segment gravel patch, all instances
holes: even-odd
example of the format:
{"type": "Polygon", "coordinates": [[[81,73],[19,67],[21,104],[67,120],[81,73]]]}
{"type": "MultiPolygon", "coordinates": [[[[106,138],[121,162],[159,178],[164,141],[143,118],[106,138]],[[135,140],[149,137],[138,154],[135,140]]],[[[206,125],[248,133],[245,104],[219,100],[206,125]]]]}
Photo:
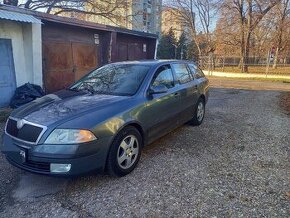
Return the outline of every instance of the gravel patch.
{"type": "MultiPolygon", "coordinates": [[[[3,211],[6,206],[15,204],[14,203],[14,199],[12,198],[11,193],[14,188],[17,184],[21,171],[8,164],[5,158],[1,153],[0,155],[0,205],[0,212],[3,211]]],[[[3,130],[4,132],[5,123],[1,122],[0,123],[0,135],[2,136],[3,130]]],[[[1,136],[0,139],[0,147],[2,144],[2,138],[1,136]]]]}
{"type": "MultiPolygon", "coordinates": [[[[0,212],[0,217],[128,217],[289,217],[290,195],[290,164],[289,160],[290,134],[290,117],[282,111],[279,105],[279,92],[271,91],[252,91],[228,89],[212,89],[204,124],[199,127],[185,125],[150,145],[144,148],[139,165],[130,175],[122,178],[114,178],[104,175],[88,176],[62,181],[65,185],[57,191],[43,196],[30,196],[29,201],[22,195],[21,199],[11,197],[22,184],[19,180],[32,175],[9,166],[0,154],[1,185],[8,191],[0,192],[1,199],[11,198],[10,203],[4,203],[0,212]],[[7,178],[11,179],[13,185],[3,183],[7,178]]],[[[58,178],[49,178],[49,184],[60,184],[58,178]]],[[[42,186],[39,182],[33,183],[42,186]]]]}

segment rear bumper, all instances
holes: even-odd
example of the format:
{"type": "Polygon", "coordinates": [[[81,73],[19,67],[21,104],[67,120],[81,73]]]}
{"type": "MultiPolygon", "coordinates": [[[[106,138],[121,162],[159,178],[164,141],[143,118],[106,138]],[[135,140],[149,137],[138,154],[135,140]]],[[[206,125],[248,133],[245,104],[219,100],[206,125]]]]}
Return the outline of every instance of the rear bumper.
{"type": "Polygon", "coordinates": [[[62,145],[57,145],[60,146],[58,150],[63,152],[59,153],[53,153],[51,147],[48,146],[47,153],[39,153],[39,148],[42,148],[42,151],[45,151],[45,148],[37,145],[28,147],[27,145],[20,144],[9,136],[4,133],[3,140],[3,144],[4,144],[1,148],[2,153],[4,153],[8,162],[17,167],[24,170],[34,173],[57,176],[75,176],[85,174],[92,172],[96,172],[100,173],[104,171],[108,149],[108,144],[104,145],[97,144],[75,145],[75,149],[69,149],[69,146],[65,145],[61,148],[62,145]],[[57,173],[50,172],[50,163],[57,164],[69,164],[72,166],[68,172],[57,173]],[[87,152],[84,152],[84,147],[86,147],[87,152]]]}

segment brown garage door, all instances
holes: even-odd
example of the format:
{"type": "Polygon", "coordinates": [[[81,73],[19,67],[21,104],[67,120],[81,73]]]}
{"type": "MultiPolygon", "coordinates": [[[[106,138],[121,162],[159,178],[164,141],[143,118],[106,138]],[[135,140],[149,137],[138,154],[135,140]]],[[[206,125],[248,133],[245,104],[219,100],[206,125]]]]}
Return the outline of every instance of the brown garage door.
{"type": "Polygon", "coordinates": [[[143,49],[143,44],[141,43],[135,43],[119,42],[118,45],[118,59],[119,61],[134,60],[139,60],[146,59],[146,52],[143,52],[142,47],[143,49]]]}
{"type": "Polygon", "coordinates": [[[44,60],[43,64],[44,70],[44,84],[46,92],[50,93],[67,87],[87,73],[98,66],[98,50],[96,45],[76,42],[65,42],[45,41],[43,44],[43,50],[44,60]]]}

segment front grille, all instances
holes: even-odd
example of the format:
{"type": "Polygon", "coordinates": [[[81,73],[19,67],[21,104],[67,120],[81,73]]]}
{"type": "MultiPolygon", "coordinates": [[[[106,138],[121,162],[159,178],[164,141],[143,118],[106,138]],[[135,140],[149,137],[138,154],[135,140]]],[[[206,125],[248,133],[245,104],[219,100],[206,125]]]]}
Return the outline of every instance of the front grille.
{"type": "Polygon", "coordinates": [[[24,125],[19,130],[17,127],[17,121],[13,119],[9,118],[8,123],[7,121],[6,131],[8,134],[18,139],[32,143],[35,143],[40,135],[42,133],[43,129],[42,127],[36,126],[26,122],[24,122],[24,125]]]}

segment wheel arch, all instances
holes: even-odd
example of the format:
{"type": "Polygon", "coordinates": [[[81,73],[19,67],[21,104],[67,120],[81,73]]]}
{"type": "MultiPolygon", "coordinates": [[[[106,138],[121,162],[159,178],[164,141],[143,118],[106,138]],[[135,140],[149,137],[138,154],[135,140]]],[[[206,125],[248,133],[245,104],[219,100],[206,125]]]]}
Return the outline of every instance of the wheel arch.
{"type": "Polygon", "coordinates": [[[139,133],[140,133],[142,140],[142,147],[144,147],[146,138],[145,137],[145,133],[143,128],[139,122],[137,121],[132,120],[132,121],[125,123],[120,127],[112,139],[109,146],[110,148],[108,150],[106,157],[106,161],[104,167],[105,172],[107,169],[107,162],[109,155],[109,151],[111,148],[112,144],[114,141],[117,135],[123,130],[128,127],[132,127],[136,128],[139,133]]]}
{"type": "Polygon", "coordinates": [[[199,98],[200,99],[202,99],[205,104],[206,102],[206,98],[204,94],[201,94],[199,98]]]}

